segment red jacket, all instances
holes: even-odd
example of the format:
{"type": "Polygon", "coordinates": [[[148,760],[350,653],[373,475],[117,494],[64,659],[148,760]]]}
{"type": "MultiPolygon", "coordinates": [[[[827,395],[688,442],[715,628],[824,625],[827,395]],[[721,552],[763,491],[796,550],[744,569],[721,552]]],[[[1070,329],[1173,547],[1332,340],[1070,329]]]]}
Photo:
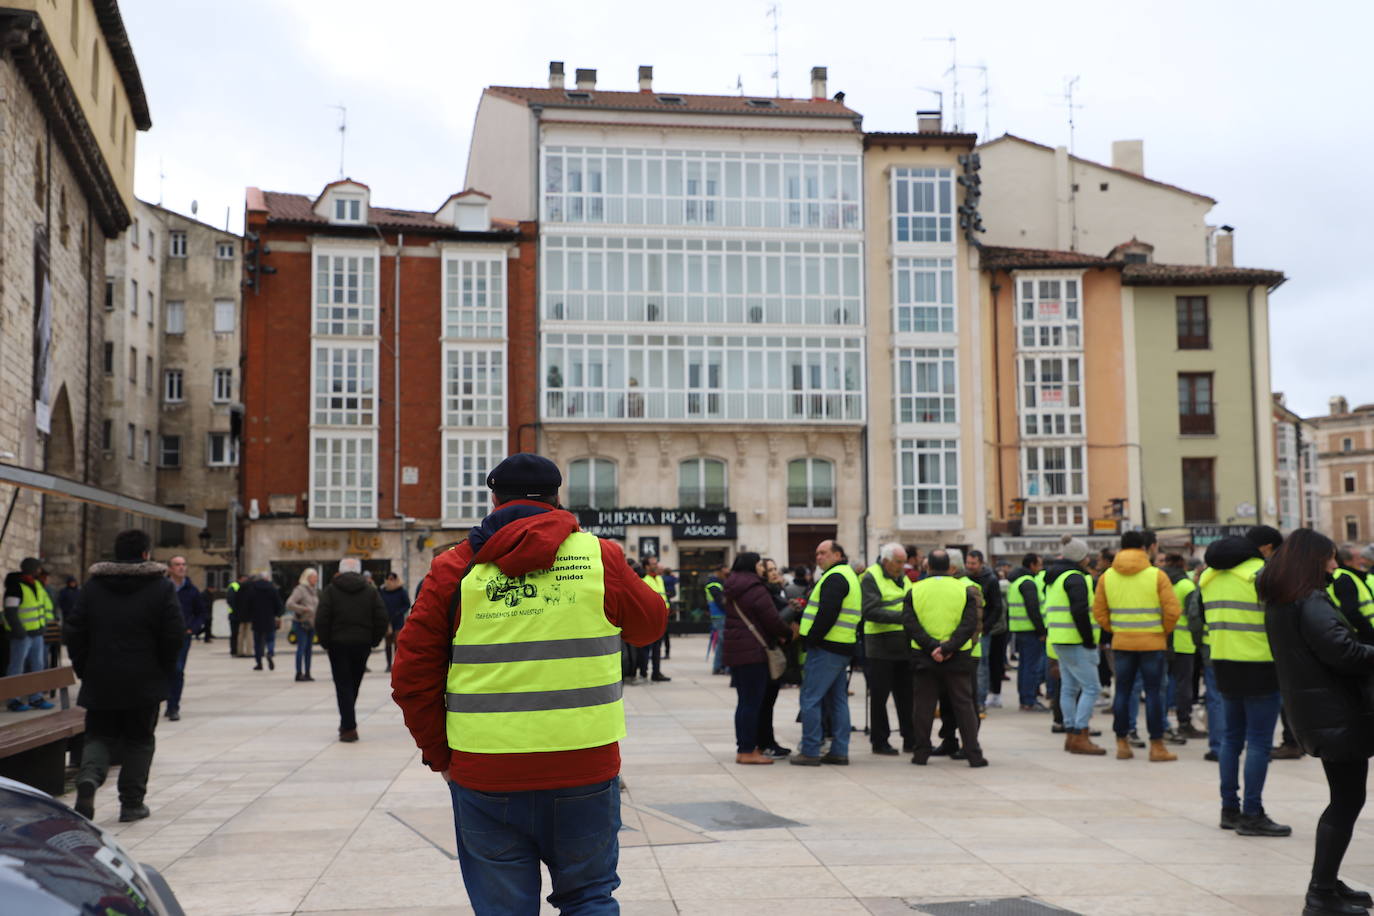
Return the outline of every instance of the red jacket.
{"type": "MultiPolygon", "coordinates": [[[[452,631],[448,627],[449,604],[458,581],[473,559],[470,539],[436,557],[403,629],[398,634],[392,674],[393,699],[402,709],[404,720],[422,754],[423,762],[437,772],[447,771],[454,782],[477,791],[504,792],[559,788],[607,781],[619,773],[620,759],[617,743],[581,750],[537,753],[481,754],[451,750],[447,743],[445,695],[453,634],[461,617],[461,606],[452,631]]],[[[481,527],[489,531],[477,554],[476,561],[495,563],[503,574],[514,577],[550,567],[563,540],[579,529],[575,517],[563,510],[550,510],[508,521],[492,530],[492,516],[481,527]]],[[[622,639],[634,645],[648,645],[665,631],[667,610],[662,598],[632,573],[618,545],[601,539],[605,589],[604,612],[609,622],[621,628],[622,639]]],[[[525,507],[536,510],[549,508],[537,502],[519,500],[504,504],[501,510],[525,507]]]]}

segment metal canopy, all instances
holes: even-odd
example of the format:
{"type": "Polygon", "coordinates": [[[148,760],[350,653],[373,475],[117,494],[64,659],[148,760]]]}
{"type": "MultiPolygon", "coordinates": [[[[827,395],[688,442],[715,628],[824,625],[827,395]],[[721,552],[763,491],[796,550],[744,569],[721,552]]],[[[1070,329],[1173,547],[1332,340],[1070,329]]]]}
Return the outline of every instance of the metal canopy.
{"type": "Polygon", "coordinates": [[[52,474],[7,464],[0,463],[0,482],[8,483],[24,488],[159,520],[193,527],[198,530],[206,527],[205,516],[195,516],[52,474]]]}

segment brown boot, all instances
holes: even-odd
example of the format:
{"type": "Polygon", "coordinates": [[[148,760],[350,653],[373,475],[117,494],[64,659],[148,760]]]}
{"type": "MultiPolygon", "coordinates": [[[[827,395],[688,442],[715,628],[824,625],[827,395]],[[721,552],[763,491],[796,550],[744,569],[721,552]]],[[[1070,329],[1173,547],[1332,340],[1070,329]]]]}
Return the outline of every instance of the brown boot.
{"type": "Polygon", "coordinates": [[[1116,759],[1121,760],[1132,759],[1134,755],[1128,740],[1126,737],[1117,737],[1117,748],[1116,759]]]}
{"type": "Polygon", "coordinates": [[[1099,746],[1092,742],[1089,733],[1089,729],[1082,729],[1077,732],[1077,739],[1075,744],[1069,751],[1074,754],[1097,756],[1101,756],[1106,754],[1106,749],[1099,746]]]}
{"type": "Polygon", "coordinates": [[[762,753],[761,754],[757,748],[747,753],[737,753],[736,759],[736,763],[742,765],[770,765],[774,763],[774,759],[762,753]]]}
{"type": "Polygon", "coordinates": [[[1150,742],[1149,761],[1154,762],[1168,762],[1177,760],[1177,756],[1171,752],[1166,748],[1162,739],[1152,739],[1150,742]]]}
{"type": "Polygon", "coordinates": [[[1064,751],[1072,753],[1074,747],[1076,743],[1077,733],[1075,729],[1066,729],[1065,734],[1064,751]]]}

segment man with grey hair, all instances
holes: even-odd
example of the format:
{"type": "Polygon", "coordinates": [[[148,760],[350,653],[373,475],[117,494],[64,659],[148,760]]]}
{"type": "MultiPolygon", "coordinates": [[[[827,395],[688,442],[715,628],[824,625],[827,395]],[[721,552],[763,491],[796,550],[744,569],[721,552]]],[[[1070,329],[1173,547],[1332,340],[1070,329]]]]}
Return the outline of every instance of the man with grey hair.
{"type": "Polygon", "coordinates": [[[1342,544],[1337,548],[1336,555],[1338,566],[1334,572],[1327,593],[1351,627],[1355,630],[1362,642],[1374,643],[1374,626],[1371,626],[1370,617],[1374,615],[1374,598],[1362,572],[1356,566],[1357,549],[1352,544],[1342,544]]]}
{"type": "Polygon", "coordinates": [[[910,642],[902,628],[902,603],[912,584],[903,571],[908,555],[902,544],[891,542],[880,546],[878,562],[864,570],[860,578],[861,614],[864,622],[865,674],[869,689],[870,719],[870,740],[873,754],[895,756],[900,752],[888,743],[891,732],[887,711],[887,700],[891,695],[896,706],[898,723],[904,751],[912,751],[912,675],[910,642]]]}
{"type": "Polygon", "coordinates": [[[340,560],[339,571],[321,593],[316,613],[316,629],[320,645],[329,656],[340,716],[339,741],[355,743],[358,739],[355,704],[370,651],[382,642],[389,625],[384,602],[376,587],[361,574],[361,564],[357,557],[347,557],[340,560]]]}

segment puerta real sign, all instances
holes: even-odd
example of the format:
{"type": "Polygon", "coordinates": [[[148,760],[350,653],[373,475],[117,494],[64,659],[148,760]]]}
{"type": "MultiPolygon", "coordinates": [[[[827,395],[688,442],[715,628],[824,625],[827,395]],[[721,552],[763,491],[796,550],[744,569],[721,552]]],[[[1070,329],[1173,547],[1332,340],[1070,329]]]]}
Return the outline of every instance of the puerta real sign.
{"type": "Polygon", "coordinates": [[[581,509],[573,511],[583,531],[605,538],[622,539],[627,538],[627,528],[633,526],[671,526],[673,540],[734,540],[737,536],[737,517],[733,511],[696,509],[628,508],[603,510],[593,509],[581,509]]]}

